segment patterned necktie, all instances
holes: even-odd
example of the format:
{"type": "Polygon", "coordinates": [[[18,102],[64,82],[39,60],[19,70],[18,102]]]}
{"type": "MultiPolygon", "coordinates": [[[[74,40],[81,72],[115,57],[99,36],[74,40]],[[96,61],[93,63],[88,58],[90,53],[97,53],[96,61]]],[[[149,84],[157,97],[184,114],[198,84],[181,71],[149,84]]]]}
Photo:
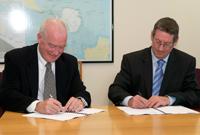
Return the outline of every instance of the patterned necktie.
{"type": "Polygon", "coordinates": [[[52,73],[51,63],[48,63],[44,66],[46,66],[46,70],[44,80],[44,92],[43,96],[44,100],[49,98],[52,97],[56,99],[57,98],[56,95],[56,89],[55,78],[53,72],[52,73]]]}
{"type": "Polygon", "coordinates": [[[162,60],[158,60],[157,63],[157,67],[155,71],[155,74],[153,80],[152,95],[159,95],[159,93],[161,85],[163,78],[163,72],[162,68],[165,62],[165,61],[161,59],[162,60]]]}

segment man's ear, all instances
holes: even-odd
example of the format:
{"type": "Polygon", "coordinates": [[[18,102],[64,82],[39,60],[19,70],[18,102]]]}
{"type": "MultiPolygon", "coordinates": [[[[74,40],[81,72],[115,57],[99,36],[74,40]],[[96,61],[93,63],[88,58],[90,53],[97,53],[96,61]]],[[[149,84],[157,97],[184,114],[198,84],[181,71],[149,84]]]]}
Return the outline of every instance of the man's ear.
{"type": "Polygon", "coordinates": [[[174,45],[175,47],[178,42],[179,38],[179,36],[175,42],[174,41],[174,45]]]}
{"type": "Polygon", "coordinates": [[[38,43],[40,43],[42,38],[42,37],[41,33],[37,33],[37,37],[38,43]]]}
{"type": "Polygon", "coordinates": [[[41,33],[37,33],[37,38],[40,39],[41,37],[41,33]]]}
{"type": "Polygon", "coordinates": [[[154,37],[153,36],[153,30],[151,33],[151,41],[153,42],[154,37]]]}

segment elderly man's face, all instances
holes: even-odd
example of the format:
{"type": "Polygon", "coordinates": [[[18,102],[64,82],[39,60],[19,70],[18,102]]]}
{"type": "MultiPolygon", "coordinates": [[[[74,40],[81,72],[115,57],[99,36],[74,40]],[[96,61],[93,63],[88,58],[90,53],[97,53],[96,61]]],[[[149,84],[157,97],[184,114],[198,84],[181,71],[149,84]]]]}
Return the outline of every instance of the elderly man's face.
{"type": "Polygon", "coordinates": [[[48,62],[53,62],[57,60],[64,51],[64,49],[66,45],[66,34],[62,35],[56,34],[58,35],[53,34],[49,34],[44,37],[39,33],[38,35],[39,49],[40,52],[43,58],[48,62]]]}
{"type": "Polygon", "coordinates": [[[173,40],[174,36],[169,34],[169,33],[164,32],[159,30],[156,30],[154,37],[150,38],[152,39],[152,49],[154,54],[158,59],[162,59],[166,57],[172,50],[175,44],[174,45],[173,40]]]}

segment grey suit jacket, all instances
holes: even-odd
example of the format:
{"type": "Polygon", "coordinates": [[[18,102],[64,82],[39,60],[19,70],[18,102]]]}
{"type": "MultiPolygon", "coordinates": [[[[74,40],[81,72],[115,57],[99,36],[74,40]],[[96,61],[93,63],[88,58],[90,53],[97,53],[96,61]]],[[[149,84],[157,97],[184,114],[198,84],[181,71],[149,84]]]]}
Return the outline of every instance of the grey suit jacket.
{"type": "MultiPolygon", "coordinates": [[[[117,75],[113,83],[109,88],[109,92],[108,95],[111,101],[116,105],[120,105],[124,98],[131,95],[133,96],[139,93],[141,93],[143,97],[147,98],[151,97],[152,93],[152,63],[151,48],[147,48],[142,50],[124,55],[121,66],[121,71],[117,75]]],[[[200,104],[200,91],[197,86],[195,78],[195,70],[196,62],[195,58],[183,52],[176,49],[173,49],[169,57],[163,79],[159,96],[164,96],[166,95],[175,97],[177,99],[173,105],[182,105],[190,107],[196,106],[200,104]]]]}

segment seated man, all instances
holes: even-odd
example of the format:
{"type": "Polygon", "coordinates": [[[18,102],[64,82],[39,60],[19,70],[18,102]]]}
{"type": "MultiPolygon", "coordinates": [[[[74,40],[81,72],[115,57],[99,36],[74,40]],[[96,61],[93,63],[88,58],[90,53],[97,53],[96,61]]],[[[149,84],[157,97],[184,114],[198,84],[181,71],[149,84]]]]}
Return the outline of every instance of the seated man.
{"type": "Polygon", "coordinates": [[[2,89],[0,93],[0,104],[7,110],[22,112],[37,112],[47,114],[55,114],[61,111],[69,111],[76,112],[80,111],[85,107],[89,107],[91,102],[91,98],[89,92],[86,91],[86,88],[80,78],[77,61],[75,57],[68,54],[64,53],[64,49],[66,45],[67,37],[67,30],[64,23],[60,20],[56,19],[47,19],[43,24],[40,29],[39,33],[37,35],[38,43],[31,46],[27,46],[19,49],[15,49],[5,54],[5,68],[3,74],[2,89]]]}
{"type": "Polygon", "coordinates": [[[124,55],[121,66],[121,71],[117,75],[113,83],[109,88],[109,92],[108,95],[111,101],[116,105],[123,105],[135,108],[144,108],[165,106],[174,105],[182,105],[188,107],[194,107],[200,105],[200,91],[197,86],[195,79],[195,70],[196,62],[195,58],[181,51],[174,48],[177,43],[178,39],[179,27],[175,20],[171,18],[167,17],[161,19],[157,21],[151,34],[151,40],[152,42],[151,47],[124,55]]]}

